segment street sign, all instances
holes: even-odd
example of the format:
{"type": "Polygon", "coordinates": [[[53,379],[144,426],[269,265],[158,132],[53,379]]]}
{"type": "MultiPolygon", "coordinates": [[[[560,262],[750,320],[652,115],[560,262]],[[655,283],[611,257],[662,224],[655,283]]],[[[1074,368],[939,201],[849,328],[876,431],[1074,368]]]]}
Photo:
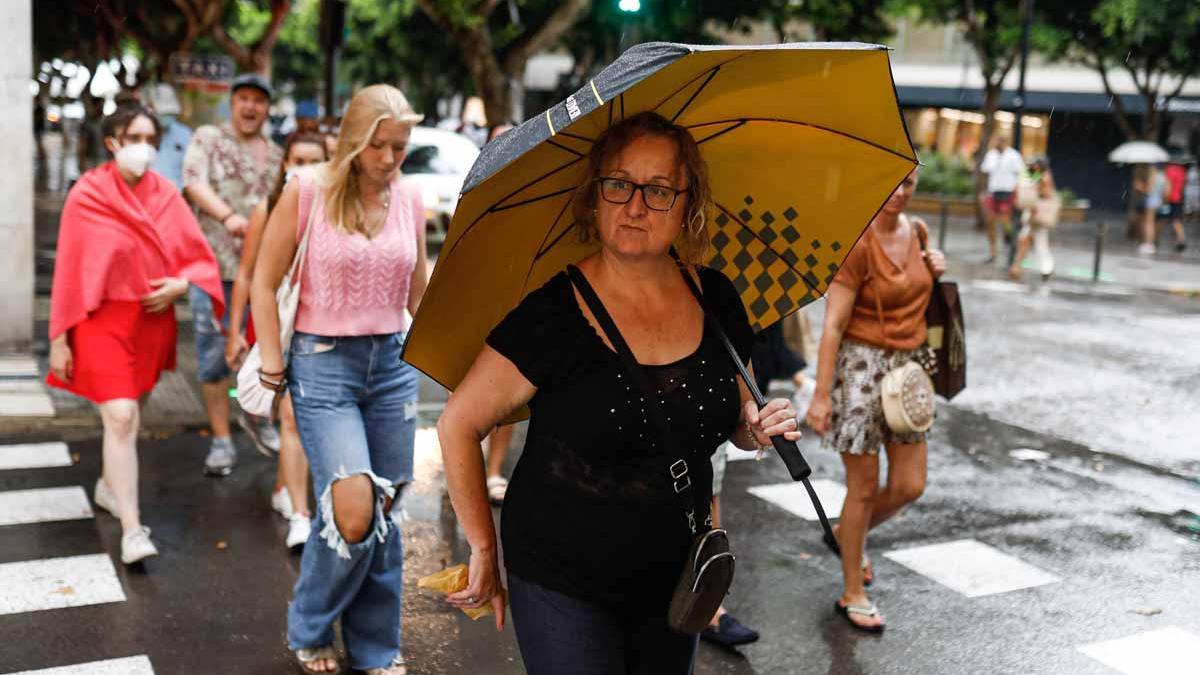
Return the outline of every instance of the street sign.
{"type": "Polygon", "coordinates": [[[235,64],[232,58],[226,55],[210,55],[172,54],[169,63],[173,81],[179,86],[191,87],[212,92],[220,92],[228,90],[235,72],[235,64]]]}

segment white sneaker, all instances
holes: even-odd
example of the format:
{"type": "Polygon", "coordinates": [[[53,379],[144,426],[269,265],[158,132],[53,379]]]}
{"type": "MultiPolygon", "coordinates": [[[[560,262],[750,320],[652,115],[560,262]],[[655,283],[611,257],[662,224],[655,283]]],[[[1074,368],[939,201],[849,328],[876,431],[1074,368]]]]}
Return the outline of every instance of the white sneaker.
{"type": "Polygon", "coordinates": [[[304,545],[311,533],[311,517],[307,515],[298,513],[290,515],[288,531],[286,538],[286,545],[289,549],[304,545]]]}
{"type": "Polygon", "coordinates": [[[121,559],[124,564],[129,565],[150,557],[158,556],[159,552],[150,539],[150,528],[142,525],[139,529],[127,531],[123,534],[121,542],[121,559]]]}
{"type": "Polygon", "coordinates": [[[1156,253],[1156,245],[1149,243],[1143,243],[1137,247],[1137,253],[1144,256],[1153,255],[1156,253]]]}
{"type": "Polygon", "coordinates": [[[270,501],[273,509],[286,519],[290,519],[293,514],[293,508],[289,492],[286,487],[282,487],[272,493],[270,501]]]}
{"type": "Polygon", "coordinates": [[[94,491],[94,500],[95,504],[114,516],[119,518],[115,497],[103,479],[102,478],[97,479],[94,491]]]}

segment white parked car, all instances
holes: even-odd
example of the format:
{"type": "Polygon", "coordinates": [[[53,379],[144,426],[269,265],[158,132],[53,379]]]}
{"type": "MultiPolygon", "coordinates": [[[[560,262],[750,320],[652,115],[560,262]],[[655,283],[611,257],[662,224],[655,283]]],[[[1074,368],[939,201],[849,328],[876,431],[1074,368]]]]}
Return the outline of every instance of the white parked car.
{"type": "Polygon", "coordinates": [[[427,224],[430,228],[429,239],[436,242],[444,240],[464,182],[479,153],[479,149],[468,139],[454,132],[435,128],[418,126],[413,128],[406,157],[401,170],[406,177],[420,186],[426,213],[427,224]]]}

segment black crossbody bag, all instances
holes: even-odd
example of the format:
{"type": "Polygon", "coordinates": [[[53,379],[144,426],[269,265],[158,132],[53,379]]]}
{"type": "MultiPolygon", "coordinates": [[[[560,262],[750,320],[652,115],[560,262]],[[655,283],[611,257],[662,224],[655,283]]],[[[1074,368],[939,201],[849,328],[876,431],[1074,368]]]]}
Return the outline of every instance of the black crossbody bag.
{"type": "MultiPolygon", "coordinates": [[[[726,530],[711,528],[711,518],[698,524],[696,514],[705,512],[709,504],[702,504],[699,492],[693,489],[687,459],[698,459],[697,452],[684,453],[675,448],[674,440],[653,386],[644,370],[639,364],[594,290],[579,269],[572,265],[567,268],[570,280],[583,298],[623,362],[628,373],[641,389],[654,424],[670,457],[678,457],[666,469],[693,541],[676,585],[668,611],[667,620],[669,627],[679,633],[697,634],[707,627],[730,588],[735,570],[735,560],[726,530]]],[[[722,330],[685,269],[681,271],[689,287],[704,309],[710,329],[722,330]]]]}

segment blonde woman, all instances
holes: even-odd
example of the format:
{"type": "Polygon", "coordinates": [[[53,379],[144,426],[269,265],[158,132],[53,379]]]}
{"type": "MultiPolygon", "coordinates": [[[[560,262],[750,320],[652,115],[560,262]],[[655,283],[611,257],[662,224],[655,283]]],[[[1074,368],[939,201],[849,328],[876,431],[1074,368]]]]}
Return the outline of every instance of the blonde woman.
{"type": "Polygon", "coordinates": [[[289,181],[268,221],[250,291],[262,356],[261,380],[270,387],[288,386],[303,447],[310,463],[318,507],[288,614],[288,641],[305,673],[341,673],[334,642],[334,623],[340,619],[349,665],[370,675],[400,675],[406,672],[399,652],[403,550],[401,536],[390,514],[392,504],[412,475],[417,393],[417,373],[399,358],[409,321],[405,310],[415,315],[427,281],[423,206],[418,189],[398,176],[412,127],[421,120],[398,89],[378,84],[356,93],[345,114],[333,159],[289,181]],[[287,370],[280,345],[275,292],[307,227],[312,227],[287,370]]]}

